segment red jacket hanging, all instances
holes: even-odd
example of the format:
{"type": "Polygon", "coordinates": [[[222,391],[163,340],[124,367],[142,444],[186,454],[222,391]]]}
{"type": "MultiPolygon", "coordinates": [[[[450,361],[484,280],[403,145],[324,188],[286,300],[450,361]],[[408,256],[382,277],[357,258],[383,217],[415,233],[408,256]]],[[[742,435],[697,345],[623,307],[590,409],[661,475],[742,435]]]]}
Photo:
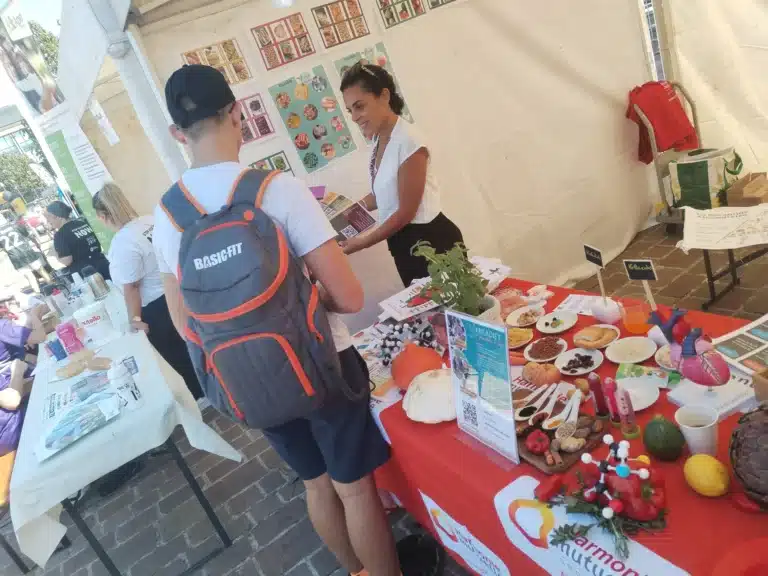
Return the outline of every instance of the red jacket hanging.
{"type": "Polygon", "coordinates": [[[699,144],[695,129],[688,117],[682,104],[672,85],[667,82],[649,82],[639,87],[635,87],[629,94],[629,105],[625,115],[639,126],[639,138],[638,155],[640,160],[647,164],[653,162],[653,155],[648,131],[634,108],[634,104],[638,106],[647,117],[654,129],[658,151],[662,152],[673,148],[677,150],[687,150],[699,148],[699,144]]]}

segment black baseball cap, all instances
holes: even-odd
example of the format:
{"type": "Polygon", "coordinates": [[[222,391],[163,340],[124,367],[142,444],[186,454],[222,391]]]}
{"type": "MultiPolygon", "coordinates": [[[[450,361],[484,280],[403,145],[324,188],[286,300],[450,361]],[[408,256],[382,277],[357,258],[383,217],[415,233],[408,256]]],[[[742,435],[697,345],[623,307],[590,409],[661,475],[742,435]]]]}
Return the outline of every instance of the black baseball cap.
{"type": "Polygon", "coordinates": [[[204,65],[195,64],[185,65],[174,72],[168,80],[165,86],[165,94],[168,110],[175,124],[184,130],[195,123],[210,117],[216,116],[220,110],[237,101],[223,74],[214,68],[204,65]]]}

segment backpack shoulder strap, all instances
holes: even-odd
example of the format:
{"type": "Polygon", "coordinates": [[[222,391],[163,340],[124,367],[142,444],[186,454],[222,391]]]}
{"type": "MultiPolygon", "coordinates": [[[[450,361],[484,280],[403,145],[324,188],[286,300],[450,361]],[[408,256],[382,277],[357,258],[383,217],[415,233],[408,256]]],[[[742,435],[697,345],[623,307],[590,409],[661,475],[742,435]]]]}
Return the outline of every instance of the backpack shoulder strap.
{"type": "Polygon", "coordinates": [[[180,178],[163,196],[160,202],[161,207],[168,217],[172,224],[178,231],[182,232],[207,213],[188,190],[180,178]]]}
{"type": "Polygon", "coordinates": [[[250,204],[260,209],[264,194],[271,181],[282,172],[278,171],[270,172],[248,168],[241,172],[233,185],[228,198],[228,205],[241,204],[250,204]]]}

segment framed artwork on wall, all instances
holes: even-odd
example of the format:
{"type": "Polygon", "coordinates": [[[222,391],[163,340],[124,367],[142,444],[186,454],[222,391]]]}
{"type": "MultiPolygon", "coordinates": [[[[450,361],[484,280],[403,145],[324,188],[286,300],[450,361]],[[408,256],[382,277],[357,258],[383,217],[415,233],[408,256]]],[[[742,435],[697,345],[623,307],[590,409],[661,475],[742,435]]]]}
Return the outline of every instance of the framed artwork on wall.
{"type": "Polygon", "coordinates": [[[252,79],[252,77],[241,51],[235,39],[230,39],[219,43],[213,44],[183,53],[182,58],[185,64],[201,64],[211,66],[222,72],[229,84],[235,84],[252,79]]]}
{"type": "Polygon", "coordinates": [[[251,31],[262,56],[266,69],[271,70],[313,54],[316,52],[302,15],[297,12],[286,17],[252,28],[251,31]]]}

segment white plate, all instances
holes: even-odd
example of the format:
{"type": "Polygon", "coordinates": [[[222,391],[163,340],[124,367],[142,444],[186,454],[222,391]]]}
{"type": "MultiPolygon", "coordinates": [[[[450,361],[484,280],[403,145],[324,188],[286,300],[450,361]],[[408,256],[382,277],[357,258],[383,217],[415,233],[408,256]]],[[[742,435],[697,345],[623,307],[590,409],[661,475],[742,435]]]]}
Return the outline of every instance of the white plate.
{"type": "Polygon", "coordinates": [[[676,367],[671,364],[670,355],[670,347],[668,343],[657,350],[655,354],[654,358],[658,366],[664,370],[669,371],[676,371],[676,367]]]}
{"type": "MultiPolygon", "coordinates": [[[[620,330],[616,326],[608,324],[597,324],[592,326],[609,329],[615,333],[615,338],[610,342],[598,348],[599,349],[604,349],[609,346],[618,339],[619,339],[621,334],[620,330]]],[[[579,334],[580,331],[574,334],[574,337],[579,334]]]]}
{"type": "Polygon", "coordinates": [[[591,350],[580,348],[568,350],[557,357],[554,364],[563,375],[570,376],[580,376],[591,372],[595,370],[603,363],[604,357],[602,353],[598,350],[591,350]],[[591,357],[593,362],[592,366],[588,368],[582,368],[575,371],[565,371],[566,364],[578,354],[591,357]]]}
{"type": "Polygon", "coordinates": [[[656,351],[657,347],[655,343],[650,338],[637,336],[620,339],[615,341],[606,348],[605,355],[609,361],[619,364],[623,363],[638,364],[652,357],[656,351]]]}
{"type": "Polygon", "coordinates": [[[536,324],[536,328],[543,334],[558,334],[566,331],[573,327],[578,322],[578,315],[569,311],[562,311],[558,312],[552,312],[539,318],[536,324]],[[547,323],[551,323],[555,318],[561,322],[557,327],[546,326],[547,323]]]}
{"type": "Polygon", "coordinates": [[[633,408],[635,412],[643,410],[653,405],[658,399],[660,395],[660,391],[656,383],[656,379],[645,377],[637,377],[633,378],[624,378],[616,382],[629,393],[633,408]]]}
{"type": "Polygon", "coordinates": [[[526,327],[534,325],[538,319],[546,313],[543,307],[539,305],[534,305],[532,306],[526,306],[513,311],[506,317],[506,324],[513,327],[526,327]],[[522,324],[518,323],[520,315],[530,311],[536,311],[536,320],[522,324]]]}
{"type": "Polygon", "coordinates": [[[535,358],[531,357],[529,353],[531,348],[537,343],[540,339],[534,341],[526,347],[523,353],[526,359],[531,362],[542,363],[549,362],[555,359],[566,351],[568,345],[566,341],[561,338],[557,339],[561,346],[561,350],[556,354],[548,358],[535,358]]]}
{"type": "MultiPolygon", "coordinates": [[[[509,340],[508,342],[508,346],[510,350],[516,350],[521,348],[525,346],[530,343],[533,339],[535,334],[533,330],[529,328],[528,330],[530,331],[530,336],[524,341],[520,342],[520,343],[513,346],[509,346],[509,340]]],[[[519,329],[523,330],[526,328],[521,328],[519,329]]]]}

